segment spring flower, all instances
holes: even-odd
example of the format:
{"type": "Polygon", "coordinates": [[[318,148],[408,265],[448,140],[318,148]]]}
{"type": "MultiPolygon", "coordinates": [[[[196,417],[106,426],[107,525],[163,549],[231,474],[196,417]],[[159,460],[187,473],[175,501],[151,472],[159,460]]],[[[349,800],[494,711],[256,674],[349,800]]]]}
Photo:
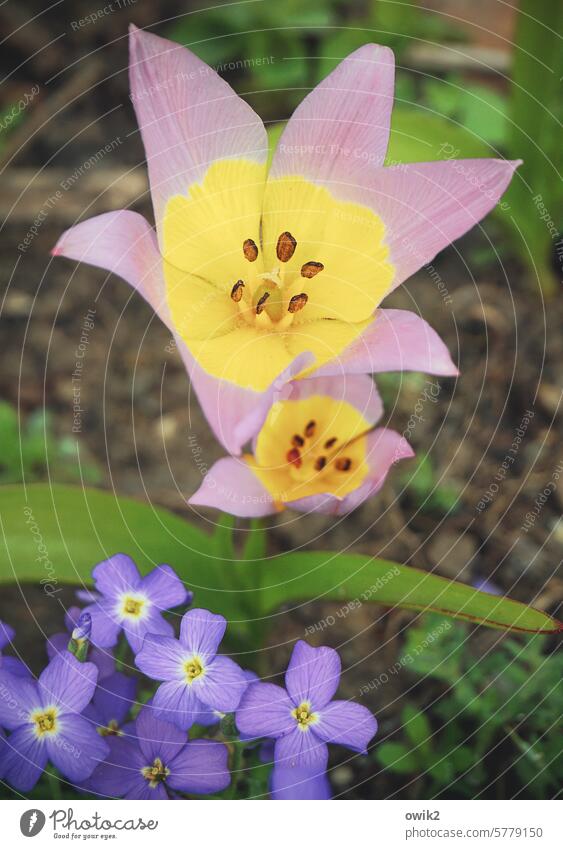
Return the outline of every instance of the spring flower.
{"type": "Polygon", "coordinates": [[[117,554],[107,560],[100,563],[93,569],[92,575],[101,598],[84,609],[83,613],[89,613],[92,620],[91,642],[102,648],[114,646],[118,642],[119,633],[123,631],[133,651],[139,651],[146,633],[172,635],[174,629],[162,616],[162,611],[190,602],[193,595],[186,590],[182,582],[169,565],[159,565],[143,578],[132,559],[124,554],[117,554]]]}
{"type": "Polygon", "coordinates": [[[120,736],[133,733],[133,724],[126,721],[136,700],[137,680],[116,671],[98,684],[91,702],[83,712],[83,716],[93,723],[98,734],[104,737],[120,736]]]}
{"type": "Polygon", "coordinates": [[[384,167],[393,101],[394,57],[390,49],[369,43],[350,55],[304,99],[286,126],[267,172],[267,135],[259,116],[210,68],[185,48],[132,27],[130,37],[130,90],[145,149],[157,234],[139,214],[124,210],[107,213],[77,225],[62,235],[52,254],[90,263],[120,275],[151,304],[173,335],[210,425],[230,453],[238,454],[278,385],[316,369],[327,375],[413,369],[444,375],[457,374],[443,343],[423,320],[408,311],[379,309],[384,298],[447,245],[465,233],[497,204],[518,163],[492,159],[430,162],[384,167]]]}
{"type": "Polygon", "coordinates": [[[0,620],[0,672],[6,672],[19,677],[25,677],[31,674],[27,666],[20,659],[9,656],[3,655],[3,650],[7,645],[12,644],[15,637],[15,632],[13,628],[0,620]]]}
{"type": "Polygon", "coordinates": [[[286,689],[271,683],[251,684],[242,699],[236,714],[236,724],[242,734],[275,739],[274,761],[277,768],[315,771],[317,775],[326,769],[328,758],[327,743],[340,744],[365,755],[367,745],[378,729],[376,720],[364,706],[348,701],[332,701],[340,680],[341,668],[338,653],[329,647],[313,648],[303,641],[297,641],[285,677],[286,689]]]}
{"type": "Polygon", "coordinates": [[[106,761],[97,768],[87,785],[92,791],[105,796],[132,799],[162,799],[175,798],[179,792],[183,793],[208,794],[221,791],[229,785],[230,777],[227,766],[228,750],[224,744],[209,740],[199,740],[187,741],[186,735],[175,726],[159,718],[151,707],[144,707],[135,722],[135,734],[133,738],[115,737],[111,740],[110,753],[106,761]]]}
{"type": "Polygon", "coordinates": [[[154,697],[153,704],[158,716],[186,730],[201,717],[208,717],[210,711],[231,712],[238,707],[241,697],[248,684],[245,674],[241,668],[229,658],[216,654],[226,628],[226,619],[202,609],[192,609],[182,617],[179,640],[164,636],[151,634],[146,637],[142,649],[137,655],[135,661],[139,669],[149,677],[162,682],[154,697]]]}
{"type": "MultiPolygon", "coordinates": [[[[68,609],[65,614],[65,624],[67,628],[67,632],[56,633],[47,639],[46,646],[48,656],[51,660],[58,654],[67,654],[68,646],[83,614],[80,608],[73,606],[68,609]]],[[[89,642],[86,659],[98,668],[98,682],[115,673],[115,662],[113,654],[109,649],[101,649],[94,646],[89,642]]],[[[91,617],[89,613],[90,619],[90,637],[91,635],[91,617]]]]}
{"type": "Polygon", "coordinates": [[[96,686],[97,670],[93,664],[80,662],[70,654],[58,656],[48,664],[37,681],[0,673],[0,725],[12,732],[6,741],[2,769],[6,781],[16,789],[26,793],[33,788],[49,761],[70,781],[82,781],[90,776],[96,766],[108,753],[108,746],[89,721],[80,715],[92,697],[96,686]]]}
{"type": "Polygon", "coordinates": [[[190,499],[190,504],[213,507],[241,516],[263,516],[288,507],[304,511],[312,510],[339,515],[349,512],[380,489],[392,465],[399,460],[413,456],[413,452],[406,440],[395,431],[373,427],[384,411],[372,379],[366,375],[350,375],[345,377],[315,378],[291,382],[287,398],[273,404],[255,438],[253,454],[220,459],[208,472],[199,489],[190,499]]]}

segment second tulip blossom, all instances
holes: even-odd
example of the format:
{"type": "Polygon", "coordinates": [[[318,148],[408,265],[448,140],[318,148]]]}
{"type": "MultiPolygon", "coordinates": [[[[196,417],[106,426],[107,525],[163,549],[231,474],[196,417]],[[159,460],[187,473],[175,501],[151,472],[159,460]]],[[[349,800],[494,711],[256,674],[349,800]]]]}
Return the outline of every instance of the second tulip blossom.
{"type": "Polygon", "coordinates": [[[380,489],[392,465],[399,460],[413,456],[413,451],[403,436],[389,429],[375,427],[383,412],[381,400],[370,376],[354,375],[348,377],[317,378],[295,381],[289,388],[287,398],[274,402],[253,441],[253,453],[219,460],[209,471],[199,489],[190,500],[191,505],[212,506],[238,516],[264,516],[289,507],[306,512],[310,510],[339,515],[349,512],[380,489]]]}

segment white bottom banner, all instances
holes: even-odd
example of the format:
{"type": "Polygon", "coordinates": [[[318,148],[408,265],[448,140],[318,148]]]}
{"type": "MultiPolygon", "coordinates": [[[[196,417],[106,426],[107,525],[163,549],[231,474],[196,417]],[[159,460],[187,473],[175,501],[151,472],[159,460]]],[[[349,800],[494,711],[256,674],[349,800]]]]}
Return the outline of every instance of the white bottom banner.
{"type": "Polygon", "coordinates": [[[351,839],[369,847],[429,847],[443,849],[451,847],[500,847],[556,849],[562,845],[559,822],[562,814],[559,801],[450,801],[428,802],[403,801],[311,802],[196,801],[172,802],[120,801],[77,801],[71,802],[35,801],[1,801],[2,845],[10,848],[24,844],[38,846],[58,844],[117,845],[124,847],[160,846],[175,847],[193,846],[210,847],[226,845],[247,849],[292,843],[301,846],[350,848],[351,839]],[[217,806],[217,812],[210,812],[210,806],[217,806]]]}

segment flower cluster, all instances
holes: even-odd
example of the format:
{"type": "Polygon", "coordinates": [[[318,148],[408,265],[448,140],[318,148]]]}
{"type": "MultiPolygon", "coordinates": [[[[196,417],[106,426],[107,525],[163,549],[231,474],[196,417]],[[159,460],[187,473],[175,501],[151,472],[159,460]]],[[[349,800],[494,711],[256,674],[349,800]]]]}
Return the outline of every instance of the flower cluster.
{"type": "MultiPolygon", "coordinates": [[[[458,373],[445,346],[433,329],[415,313],[380,306],[389,294],[451,242],[464,234],[496,205],[519,163],[490,159],[384,165],[389,138],[394,82],[394,57],[391,49],[368,43],[350,55],[305,98],[287,124],[268,168],[268,137],[261,119],[219,75],[183,46],[130,27],[130,92],[146,154],[157,231],[140,214],[126,210],[109,212],[76,225],[60,236],[52,254],[90,263],[120,275],[146,299],[171,332],[209,424],[230,455],[215,463],[190,503],[225,510],[239,516],[262,516],[288,508],[339,515],[350,511],[379,490],[393,463],[413,455],[404,437],[384,427],[374,427],[383,411],[370,374],[411,369],[449,377],[458,373]]],[[[99,613],[93,627],[104,631],[105,646],[115,642],[119,623],[99,613]]],[[[122,622],[134,646],[140,613],[122,608],[122,622]]]]}
{"type": "MultiPolygon", "coordinates": [[[[228,626],[224,617],[196,607],[181,611],[178,638],[169,619],[173,608],[186,608],[194,598],[170,566],[160,565],[143,578],[130,558],[120,553],[97,565],[92,572],[97,593],[79,594],[89,603],[85,609],[71,608],[66,615],[67,633],[56,634],[47,640],[48,664],[37,678],[19,659],[0,654],[0,777],[22,794],[32,790],[45,772],[66,779],[78,793],[111,798],[146,799],[179,799],[187,795],[220,793],[232,784],[239,797],[249,793],[245,773],[253,770],[253,759],[271,764],[268,791],[273,799],[330,799],[327,771],[329,743],[343,745],[363,755],[378,726],[368,709],[353,702],[334,700],[341,673],[339,654],[329,647],[315,648],[300,640],[294,648],[285,677],[285,688],[264,680],[218,651],[228,626]]],[[[0,622],[0,649],[13,642],[14,630],[0,622]]]]}

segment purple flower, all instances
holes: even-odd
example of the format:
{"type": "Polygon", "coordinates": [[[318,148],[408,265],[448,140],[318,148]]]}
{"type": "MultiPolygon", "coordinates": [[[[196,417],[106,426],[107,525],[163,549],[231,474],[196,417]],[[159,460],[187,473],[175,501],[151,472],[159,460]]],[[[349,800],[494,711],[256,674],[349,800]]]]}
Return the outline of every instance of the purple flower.
{"type": "Polygon", "coordinates": [[[23,792],[32,790],[49,760],[67,777],[70,781],[82,781],[92,773],[97,763],[105,758],[108,752],[108,745],[85,718],[79,715],[93,697],[98,671],[93,664],[80,662],[69,654],[57,657],[49,663],[37,681],[4,674],[0,674],[0,725],[12,732],[6,742],[2,768],[5,779],[15,788],[23,792]]]}
{"type": "Polygon", "coordinates": [[[275,800],[326,800],[331,799],[331,788],[326,773],[322,770],[309,769],[301,767],[293,767],[275,766],[272,772],[270,780],[271,798],[275,800]]]}
{"type": "Polygon", "coordinates": [[[182,617],[179,640],[164,636],[152,634],[146,638],[142,650],[136,655],[136,665],[149,677],[163,682],[154,696],[154,707],[161,717],[175,723],[179,728],[186,729],[212,711],[231,712],[237,708],[248,683],[244,671],[229,658],[216,654],[226,628],[226,619],[202,609],[192,609],[182,617]]]}
{"type": "Polygon", "coordinates": [[[0,620],[0,669],[2,673],[9,673],[18,677],[30,677],[31,673],[25,664],[17,658],[3,655],[2,652],[5,646],[12,643],[15,636],[15,632],[13,628],[0,620]]]}
{"type": "Polygon", "coordinates": [[[192,594],[188,592],[172,568],[167,565],[159,565],[143,578],[132,559],[125,554],[117,554],[96,566],[93,571],[94,582],[101,598],[83,610],[92,616],[92,642],[99,647],[110,647],[116,644],[122,629],[133,651],[137,652],[141,649],[144,636],[148,633],[172,636],[173,628],[162,616],[162,611],[191,601],[192,594]]]}
{"type": "Polygon", "coordinates": [[[314,648],[302,641],[297,641],[285,677],[286,690],[272,683],[251,684],[244,696],[236,714],[236,723],[242,735],[258,737],[270,737],[276,739],[274,755],[276,766],[319,771],[326,769],[328,758],[327,743],[339,744],[361,753],[366,753],[367,744],[377,731],[377,721],[365,707],[349,701],[331,701],[339,683],[341,666],[337,652],[327,647],[314,648]]]}
{"type": "MultiPolygon", "coordinates": [[[[65,624],[67,628],[67,632],[61,632],[52,636],[47,639],[46,647],[48,656],[51,660],[55,657],[60,654],[66,655],[68,652],[68,645],[73,632],[77,627],[80,619],[83,614],[80,608],[75,606],[68,609],[65,615],[65,624]]],[[[98,668],[98,682],[115,673],[115,662],[113,654],[111,650],[98,648],[90,644],[88,648],[87,659],[98,668]]]]}
{"type": "Polygon", "coordinates": [[[136,680],[116,671],[97,685],[92,701],[83,711],[83,715],[94,724],[98,733],[103,737],[116,736],[133,733],[134,724],[125,722],[136,700],[137,684],[136,680]]]}
{"type": "Polygon", "coordinates": [[[152,707],[145,707],[140,712],[135,725],[135,738],[116,737],[112,739],[108,759],[97,768],[89,782],[89,787],[95,792],[105,796],[132,799],[160,799],[175,798],[178,792],[205,794],[218,792],[229,786],[230,778],[227,766],[228,750],[224,744],[209,740],[186,741],[186,734],[172,724],[159,719],[152,707]]]}

